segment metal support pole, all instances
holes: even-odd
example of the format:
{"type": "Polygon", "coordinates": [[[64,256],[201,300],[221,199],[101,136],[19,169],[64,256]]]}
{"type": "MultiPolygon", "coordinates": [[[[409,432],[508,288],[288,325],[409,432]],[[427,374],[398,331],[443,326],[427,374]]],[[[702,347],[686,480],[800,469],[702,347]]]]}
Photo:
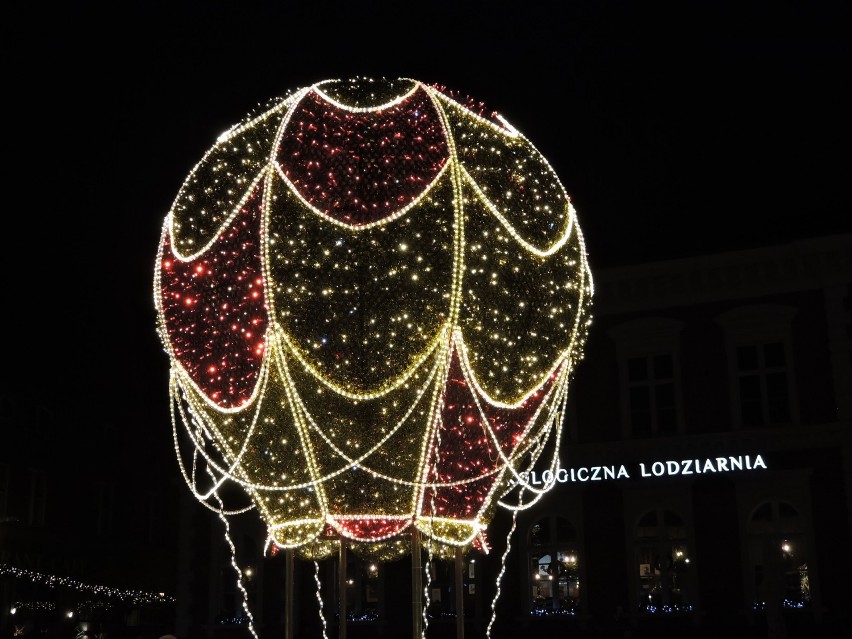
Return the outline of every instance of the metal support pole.
{"type": "Polygon", "coordinates": [[[339,619],[338,623],[339,633],[338,632],[339,639],[346,639],[347,621],[347,585],[346,574],[347,570],[346,543],[345,539],[341,536],[339,551],[338,582],[338,588],[339,592],[338,599],[338,611],[339,619]]]}
{"type": "Polygon", "coordinates": [[[293,639],[294,635],[294,593],[295,589],[294,582],[294,549],[288,548],[285,552],[285,639],[293,639]]]}
{"type": "Polygon", "coordinates": [[[464,639],[464,628],[465,624],[464,617],[464,606],[463,573],[464,566],[463,557],[463,547],[457,547],[455,551],[455,597],[456,619],[456,635],[457,639],[464,639]]]}
{"type": "Polygon", "coordinates": [[[423,594],[421,544],[420,534],[416,527],[412,527],[411,544],[412,565],[411,572],[412,596],[412,639],[421,639],[423,632],[423,605],[422,600],[423,594]]]}

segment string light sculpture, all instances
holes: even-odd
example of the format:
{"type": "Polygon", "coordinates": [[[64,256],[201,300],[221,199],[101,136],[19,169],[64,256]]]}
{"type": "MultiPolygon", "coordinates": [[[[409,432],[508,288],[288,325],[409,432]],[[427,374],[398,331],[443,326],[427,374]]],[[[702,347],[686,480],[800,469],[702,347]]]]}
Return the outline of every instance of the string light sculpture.
{"type": "Polygon", "coordinates": [[[186,482],[200,501],[223,516],[256,507],[267,528],[270,543],[313,560],[332,556],[343,537],[360,556],[390,561],[410,551],[404,534],[416,526],[438,556],[452,557],[457,547],[484,546],[484,533],[498,506],[526,508],[551,487],[530,486],[521,475],[551,449],[554,470],[568,386],[591,325],[592,278],[576,213],[554,169],[528,139],[500,115],[441,87],[412,79],[326,80],[267,102],[220,136],[185,179],[163,224],[153,279],[158,333],[170,361],[170,390],[176,452],[186,482]],[[236,484],[251,501],[226,508],[224,486],[236,484]]]}

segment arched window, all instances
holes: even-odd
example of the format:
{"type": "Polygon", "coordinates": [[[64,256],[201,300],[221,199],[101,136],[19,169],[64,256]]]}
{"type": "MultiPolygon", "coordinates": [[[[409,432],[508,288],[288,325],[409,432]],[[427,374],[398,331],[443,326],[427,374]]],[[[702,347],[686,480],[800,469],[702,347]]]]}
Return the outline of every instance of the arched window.
{"type": "Polygon", "coordinates": [[[753,578],[753,596],[755,609],[762,610],[773,604],[787,608],[803,608],[811,606],[811,598],[805,538],[802,519],[798,510],[786,501],[774,500],[762,503],[751,514],[748,526],[748,548],[749,568],[753,578]]]}
{"type": "Polygon", "coordinates": [[[568,519],[560,516],[539,518],[530,528],[528,534],[530,589],[530,613],[538,615],[567,614],[576,614],[580,596],[578,536],[575,528],[568,519]]]}
{"type": "Polygon", "coordinates": [[[639,611],[648,614],[663,612],[692,612],[690,593],[690,554],[687,542],[685,524],[680,515],[671,510],[655,509],[647,512],[640,517],[635,531],[639,611]]]}

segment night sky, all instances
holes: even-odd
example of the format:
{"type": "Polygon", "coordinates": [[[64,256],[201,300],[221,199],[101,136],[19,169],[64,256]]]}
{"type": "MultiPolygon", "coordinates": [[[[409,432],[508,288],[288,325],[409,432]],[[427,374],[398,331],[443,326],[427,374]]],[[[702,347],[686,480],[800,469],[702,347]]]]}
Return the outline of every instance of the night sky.
{"type": "Polygon", "coordinates": [[[550,160],[576,205],[592,269],[766,245],[852,230],[850,199],[850,4],[839,0],[792,3],[733,1],[662,3],[622,2],[349,2],[186,2],[166,11],[151,3],[69,3],[60,10],[39,5],[10,13],[1,28],[4,62],[4,180],[7,196],[3,250],[4,393],[86,413],[93,419],[141,424],[161,432],[168,448],[167,360],[155,333],[152,280],[161,224],[183,180],[217,136],[260,103],[319,80],[357,76],[409,77],[467,94],[504,116],[550,160]]]}

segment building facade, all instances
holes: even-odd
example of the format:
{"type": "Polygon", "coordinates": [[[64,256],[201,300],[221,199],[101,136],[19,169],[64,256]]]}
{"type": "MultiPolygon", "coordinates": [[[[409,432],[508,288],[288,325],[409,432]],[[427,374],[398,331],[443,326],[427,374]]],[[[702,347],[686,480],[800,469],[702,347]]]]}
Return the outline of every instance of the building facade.
{"type": "MultiPolygon", "coordinates": [[[[515,516],[501,510],[488,530],[491,552],[469,551],[461,564],[466,637],[516,637],[521,632],[597,637],[688,636],[777,637],[836,637],[852,631],[847,602],[852,600],[852,251],[852,235],[839,235],[756,249],[595,271],[594,319],[585,355],[572,382],[558,470],[537,469],[527,479],[554,487],[534,507],[515,516]]],[[[187,635],[200,638],[245,633],[245,613],[240,610],[221,530],[199,511],[183,530],[186,548],[193,548],[195,557],[184,592],[194,592],[195,609],[178,620],[187,635]],[[204,598],[190,582],[207,584],[204,598]]],[[[350,554],[347,563],[347,636],[408,637],[412,631],[411,558],[385,564],[350,554]]],[[[284,558],[262,549],[263,532],[251,518],[233,531],[239,561],[251,568],[254,620],[261,637],[283,633],[284,558]]],[[[295,624],[297,637],[337,636],[337,558],[319,562],[295,561],[295,624]]],[[[428,637],[455,637],[455,562],[430,557],[425,549],[428,637]]]]}
{"type": "Polygon", "coordinates": [[[571,608],[598,627],[614,624],[653,631],[687,625],[692,629],[807,637],[852,628],[844,605],[852,593],[846,576],[852,566],[850,527],[852,487],[852,298],[852,237],[846,235],[754,250],[605,270],[596,277],[596,317],[586,355],[574,383],[562,464],[567,469],[545,501],[518,526],[527,550],[528,607],[571,608]],[[540,589],[537,582],[546,576],[558,585],[540,589]],[[537,531],[550,527],[546,542],[538,542],[537,531]]]}
{"type": "MultiPolygon", "coordinates": [[[[572,382],[557,470],[538,468],[527,477],[534,485],[554,484],[534,507],[516,514],[500,510],[488,530],[489,553],[471,550],[459,562],[466,637],[510,638],[529,633],[583,637],[709,637],[788,638],[835,637],[851,635],[852,567],[852,235],[839,235],[744,251],[595,270],[594,318],[584,358],[572,382]]],[[[37,410],[42,427],[20,427],[34,416],[27,404],[3,400],[4,433],[16,438],[0,458],[0,564],[25,572],[2,574],[2,636],[14,636],[18,624],[9,611],[13,602],[54,602],[54,611],[88,600],[78,589],[61,602],[32,580],[34,572],[176,595],[172,616],[147,623],[129,606],[121,611],[126,625],[101,634],[149,639],[167,628],[180,639],[249,638],[249,614],[260,639],[285,636],[285,554],[266,547],[263,526],[253,511],[233,518],[228,531],[250,606],[246,611],[221,520],[195,501],[181,481],[168,443],[146,442],[160,463],[130,468],[115,451],[141,443],[120,438],[123,430],[87,425],[97,431],[49,438],[51,415],[37,410]],[[80,464],[92,441],[109,454],[99,468],[80,464]],[[20,451],[40,445],[45,462],[36,469],[20,451]]],[[[413,603],[411,557],[384,563],[349,551],[345,573],[347,637],[411,637],[413,603]]],[[[296,559],[293,594],[295,638],[338,637],[339,561],[334,558],[316,562],[296,559]]],[[[428,638],[456,637],[456,562],[431,556],[427,545],[422,553],[428,638]]]]}

